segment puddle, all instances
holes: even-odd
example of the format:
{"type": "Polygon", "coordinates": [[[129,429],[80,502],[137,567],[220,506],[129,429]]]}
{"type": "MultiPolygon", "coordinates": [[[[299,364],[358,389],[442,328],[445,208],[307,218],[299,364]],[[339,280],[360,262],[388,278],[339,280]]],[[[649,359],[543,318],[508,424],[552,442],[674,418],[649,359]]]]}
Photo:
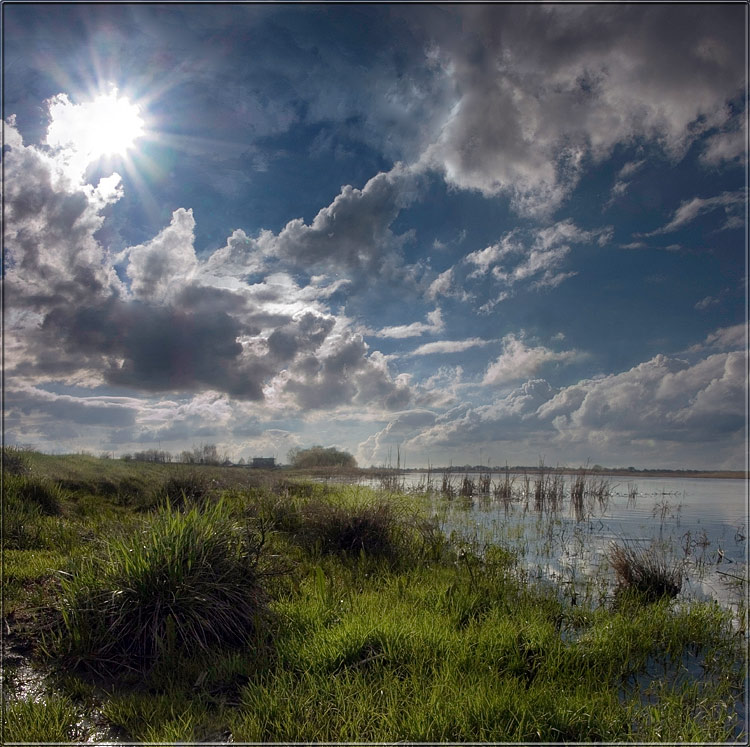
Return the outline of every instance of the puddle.
{"type": "MultiPolygon", "coordinates": [[[[31,663],[29,657],[19,652],[24,646],[9,646],[6,638],[4,648],[11,650],[5,650],[0,670],[3,686],[3,699],[6,704],[21,701],[44,703],[54,690],[54,676],[51,670],[31,663]]],[[[76,721],[71,724],[71,732],[76,742],[94,742],[98,744],[119,744],[127,740],[127,736],[119,728],[109,724],[97,707],[90,705],[86,707],[78,705],[76,716],[76,721]]]]}

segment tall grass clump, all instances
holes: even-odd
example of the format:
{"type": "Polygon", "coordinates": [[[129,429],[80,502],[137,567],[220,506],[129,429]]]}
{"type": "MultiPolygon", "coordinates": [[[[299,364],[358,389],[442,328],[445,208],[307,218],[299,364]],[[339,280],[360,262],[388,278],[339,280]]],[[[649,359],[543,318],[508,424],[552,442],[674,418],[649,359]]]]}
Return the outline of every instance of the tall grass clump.
{"type": "Polygon", "coordinates": [[[24,474],[5,474],[3,481],[3,521],[2,532],[4,548],[20,550],[40,549],[50,546],[53,540],[50,523],[62,513],[63,493],[59,485],[46,479],[24,474]]]}
{"type": "Polygon", "coordinates": [[[62,506],[63,492],[59,484],[45,479],[23,474],[4,475],[3,485],[4,491],[3,497],[7,505],[18,504],[24,507],[37,507],[41,515],[50,516],[60,515],[62,506]]]}
{"type": "Polygon", "coordinates": [[[608,559],[614,572],[619,588],[634,591],[649,601],[655,601],[664,597],[673,598],[679,593],[682,587],[682,569],[678,562],[672,559],[660,545],[653,544],[646,548],[638,547],[628,543],[618,545],[613,543],[609,548],[608,559]]]}
{"type": "Polygon", "coordinates": [[[301,508],[302,526],[297,534],[298,541],[311,552],[356,558],[364,555],[372,559],[382,560],[396,566],[408,556],[413,548],[410,531],[405,518],[394,503],[382,500],[360,505],[337,505],[320,501],[311,501],[301,508]]]}
{"type": "Polygon", "coordinates": [[[4,476],[11,475],[26,475],[30,473],[30,463],[28,451],[15,446],[6,446],[1,449],[0,456],[2,463],[2,471],[4,476]]]}
{"type": "Polygon", "coordinates": [[[46,649],[70,666],[84,666],[93,670],[123,666],[141,669],[185,651],[205,650],[214,645],[239,644],[250,639],[265,612],[266,600],[259,563],[263,540],[247,527],[234,520],[222,501],[199,510],[196,506],[181,512],[168,505],[158,510],[142,531],[108,541],[104,559],[83,561],[74,573],[62,577],[59,625],[46,649]]]}

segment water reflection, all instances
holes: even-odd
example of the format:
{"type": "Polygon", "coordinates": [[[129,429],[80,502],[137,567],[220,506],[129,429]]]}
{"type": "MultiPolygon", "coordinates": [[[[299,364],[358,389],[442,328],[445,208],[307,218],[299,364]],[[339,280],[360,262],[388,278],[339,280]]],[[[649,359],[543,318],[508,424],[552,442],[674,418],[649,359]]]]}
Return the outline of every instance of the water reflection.
{"type": "MultiPolygon", "coordinates": [[[[446,532],[478,546],[498,542],[516,551],[529,575],[550,580],[573,599],[585,597],[601,601],[613,592],[614,579],[607,556],[612,543],[659,543],[683,569],[682,598],[713,599],[743,615],[747,583],[747,484],[742,479],[685,478],[645,478],[623,481],[598,475],[564,475],[542,468],[536,473],[412,473],[390,477],[389,489],[430,494],[433,511],[446,532]]],[[[382,487],[376,479],[368,483],[375,488],[382,487]]]]}

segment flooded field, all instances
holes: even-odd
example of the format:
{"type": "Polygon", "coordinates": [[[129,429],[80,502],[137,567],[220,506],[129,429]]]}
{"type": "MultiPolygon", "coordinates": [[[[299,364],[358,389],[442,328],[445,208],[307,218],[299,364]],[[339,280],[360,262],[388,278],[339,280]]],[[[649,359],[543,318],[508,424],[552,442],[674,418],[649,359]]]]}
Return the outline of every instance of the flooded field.
{"type": "Polygon", "coordinates": [[[636,480],[590,475],[577,487],[577,476],[548,473],[410,473],[390,478],[392,484],[383,486],[382,481],[370,480],[368,486],[396,488],[414,492],[427,491],[432,497],[432,508],[446,531],[464,536],[467,542],[500,542],[521,555],[530,574],[559,583],[572,594],[605,595],[611,591],[613,581],[606,556],[613,542],[646,547],[655,542],[666,549],[683,572],[682,598],[713,599],[742,613],[746,590],[747,556],[747,483],[741,479],[640,477],[636,480]]]}

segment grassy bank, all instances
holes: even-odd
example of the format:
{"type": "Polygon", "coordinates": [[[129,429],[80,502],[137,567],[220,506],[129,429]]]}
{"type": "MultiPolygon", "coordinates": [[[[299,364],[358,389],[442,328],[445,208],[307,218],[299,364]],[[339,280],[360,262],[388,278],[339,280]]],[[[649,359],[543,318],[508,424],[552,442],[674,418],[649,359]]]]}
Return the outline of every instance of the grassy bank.
{"type": "Polygon", "coordinates": [[[554,585],[529,577],[509,548],[445,536],[419,496],[383,495],[361,487],[313,483],[245,470],[128,463],[90,458],[24,454],[5,482],[4,609],[6,640],[4,743],[15,741],[397,741],[561,741],[716,742],[737,738],[736,706],[743,692],[744,648],[727,612],[715,604],[676,602],[671,585],[648,586],[650,558],[622,552],[612,558],[621,583],[618,593],[599,605],[588,599],[574,603],[554,585]]]}

